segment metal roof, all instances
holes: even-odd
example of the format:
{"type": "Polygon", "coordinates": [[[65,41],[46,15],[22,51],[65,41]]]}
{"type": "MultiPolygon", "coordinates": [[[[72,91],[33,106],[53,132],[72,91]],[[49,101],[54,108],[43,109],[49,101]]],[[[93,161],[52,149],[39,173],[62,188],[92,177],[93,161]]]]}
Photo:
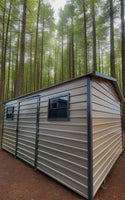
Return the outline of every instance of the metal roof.
{"type": "Polygon", "coordinates": [[[125,99],[122,93],[118,83],[117,81],[118,80],[114,78],[100,73],[96,71],[93,71],[93,72],[83,75],[80,76],[66,81],[50,86],[49,87],[38,90],[22,95],[15,98],[10,99],[2,102],[0,102],[0,104],[4,104],[11,101],[20,99],[21,98],[25,98],[31,95],[35,95],[40,92],[47,90],[51,88],[53,88],[57,86],[59,86],[65,83],[72,82],[70,81],[76,80],[81,78],[90,76],[91,77],[96,77],[104,79],[111,81],[115,88],[116,92],[118,95],[121,101],[125,102],[125,99]]]}

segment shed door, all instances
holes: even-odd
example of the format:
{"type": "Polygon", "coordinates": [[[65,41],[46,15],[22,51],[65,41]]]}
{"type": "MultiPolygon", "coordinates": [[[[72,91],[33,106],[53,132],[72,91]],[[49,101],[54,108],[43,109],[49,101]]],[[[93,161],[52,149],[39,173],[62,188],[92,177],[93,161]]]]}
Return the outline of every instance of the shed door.
{"type": "Polygon", "coordinates": [[[36,142],[37,136],[36,138],[37,130],[37,114],[38,110],[37,108],[38,102],[38,98],[30,98],[20,101],[19,110],[19,114],[18,131],[17,148],[17,157],[18,157],[23,160],[30,164],[30,165],[35,166],[36,150],[36,142]]]}

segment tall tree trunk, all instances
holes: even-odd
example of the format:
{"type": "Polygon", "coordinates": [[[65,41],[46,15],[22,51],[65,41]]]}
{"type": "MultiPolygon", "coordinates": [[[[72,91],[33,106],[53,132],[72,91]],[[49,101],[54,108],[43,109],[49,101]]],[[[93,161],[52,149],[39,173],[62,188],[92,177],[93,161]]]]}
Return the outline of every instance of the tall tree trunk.
{"type": "Polygon", "coordinates": [[[67,64],[68,68],[68,72],[67,76],[68,74],[67,79],[71,79],[71,57],[70,44],[70,37],[68,31],[68,25],[67,28],[67,64]]]}
{"type": "Polygon", "coordinates": [[[98,68],[100,73],[101,71],[101,57],[100,53],[101,55],[100,48],[100,40],[98,38],[98,63],[99,67],[98,68]]]}
{"type": "Polygon", "coordinates": [[[10,77],[10,73],[11,59],[11,30],[10,32],[10,39],[9,52],[9,63],[8,72],[7,85],[7,100],[9,96],[9,91],[10,77]]]}
{"type": "Polygon", "coordinates": [[[54,84],[56,84],[57,80],[57,73],[58,59],[58,47],[56,45],[55,50],[55,61],[54,74],[54,84]]]}
{"type": "Polygon", "coordinates": [[[92,0],[92,12],[93,26],[93,70],[96,71],[97,71],[97,64],[96,49],[96,29],[95,14],[95,0],[92,0]]]}
{"type": "MultiPolygon", "coordinates": [[[[102,67],[101,73],[105,72],[104,71],[104,70],[103,57],[103,48],[101,48],[101,62],[102,66],[101,69],[102,67]]],[[[102,46],[101,45],[101,47],[102,47],[102,46]]]]}
{"type": "Polygon", "coordinates": [[[79,77],[81,74],[81,61],[79,56],[79,77]]]}
{"type": "Polygon", "coordinates": [[[78,43],[77,38],[75,44],[76,44],[75,53],[75,60],[76,74],[76,78],[78,74],[78,66],[77,68],[78,64],[78,43]]]}
{"type": "Polygon", "coordinates": [[[62,72],[61,77],[61,81],[63,81],[63,31],[62,33],[62,72]]]}
{"type": "Polygon", "coordinates": [[[44,87],[43,86],[43,62],[44,56],[43,58],[44,51],[43,53],[44,45],[44,25],[45,25],[44,21],[45,15],[44,17],[45,13],[45,7],[43,4],[44,8],[43,13],[43,17],[42,30],[42,36],[41,49],[41,71],[40,84],[40,88],[44,87]]]}
{"type": "Polygon", "coordinates": [[[36,81],[37,79],[36,85],[36,89],[39,90],[40,88],[40,62],[39,58],[40,56],[38,54],[37,63],[37,74],[36,81]]]}
{"type": "Polygon", "coordinates": [[[35,47],[34,62],[34,90],[38,89],[37,88],[37,83],[36,85],[37,79],[37,54],[38,40],[38,30],[39,20],[40,6],[40,0],[39,0],[38,4],[37,13],[37,17],[36,32],[35,47]]]}
{"type": "MultiPolygon", "coordinates": [[[[1,74],[0,79],[0,102],[4,101],[3,100],[3,95],[2,95],[4,88],[4,82],[3,78],[2,78],[5,73],[5,70],[3,64],[4,49],[4,39],[5,25],[5,20],[6,6],[6,0],[4,0],[4,7],[3,11],[2,24],[3,25],[2,28],[2,43],[1,48],[2,46],[1,59],[1,71],[0,76],[1,74]]],[[[4,106],[0,105],[0,123],[2,119],[2,111],[3,107],[4,106]]]]}
{"type": "Polygon", "coordinates": [[[74,52],[74,27],[73,22],[74,24],[73,20],[74,21],[72,16],[72,78],[76,77],[75,76],[75,65],[74,52]]]}
{"type": "MultiPolygon", "coordinates": [[[[5,30],[5,19],[6,5],[6,0],[4,0],[4,7],[3,11],[2,24],[3,24],[2,29],[3,27],[2,34],[2,43],[1,48],[2,46],[1,59],[1,74],[0,89],[0,93],[1,94],[2,94],[2,93],[3,87],[2,89],[3,85],[3,82],[2,77],[5,72],[3,71],[5,71],[4,66],[4,48],[5,48],[4,44],[5,38],[4,34],[5,30]]],[[[1,95],[0,96],[0,101],[4,100],[2,99],[3,97],[1,96],[3,95],[1,95]]]]}
{"type": "Polygon", "coordinates": [[[22,27],[21,38],[21,42],[20,57],[19,72],[19,85],[18,94],[21,95],[23,94],[24,90],[24,65],[25,49],[25,40],[26,24],[26,16],[27,4],[27,0],[24,0],[23,10],[23,14],[22,27]]]}
{"type": "MultiPolygon", "coordinates": [[[[122,53],[121,51],[122,55],[122,84],[124,98],[125,96],[125,21],[124,17],[125,19],[124,12],[124,0],[121,0],[121,22],[122,36],[121,34],[122,40],[122,53]]],[[[124,124],[123,122],[124,126],[124,131],[125,129],[125,103],[123,103],[123,120],[124,124]]]]}
{"type": "Polygon", "coordinates": [[[87,46],[87,30],[86,26],[87,28],[86,24],[86,20],[87,22],[86,17],[86,4],[85,0],[83,0],[83,7],[84,21],[84,43],[85,47],[84,45],[85,55],[85,73],[88,73],[88,64],[87,61],[88,63],[88,59],[87,46]]]}
{"type": "Polygon", "coordinates": [[[6,54],[7,50],[8,38],[8,34],[10,21],[11,9],[11,3],[10,3],[8,16],[7,21],[6,32],[5,43],[3,55],[2,61],[1,72],[1,96],[0,94],[1,98],[1,101],[5,100],[4,99],[4,95],[5,85],[5,75],[6,61],[6,54]]]}
{"type": "Polygon", "coordinates": [[[17,44],[16,50],[17,48],[16,53],[16,64],[15,69],[14,84],[14,97],[17,97],[18,95],[18,89],[19,85],[18,87],[19,83],[18,81],[19,79],[19,68],[18,70],[19,66],[19,49],[20,35],[20,23],[19,21],[18,29],[17,44]]]}
{"type": "Polygon", "coordinates": [[[32,34],[31,32],[30,45],[30,76],[29,80],[30,78],[30,83],[29,87],[30,93],[32,89],[32,34]]]}
{"type": "Polygon", "coordinates": [[[72,76],[71,75],[71,46],[70,35],[69,38],[69,43],[68,47],[69,45],[68,50],[68,58],[69,62],[68,67],[69,65],[68,69],[69,73],[69,78],[70,80],[72,76]]]}
{"type": "Polygon", "coordinates": [[[43,86],[43,53],[44,39],[44,31],[42,31],[42,37],[41,50],[41,73],[40,84],[40,88],[44,87],[43,86]]]}
{"type": "Polygon", "coordinates": [[[15,52],[13,50],[12,55],[12,64],[11,77],[12,82],[11,85],[11,98],[15,97],[14,96],[14,77],[15,73],[14,66],[14,58],[15,52]]]}
{"type": "Polygon", "coordinates": [[[49,50],[49,55],[48,68],[48,87],[50,84],[50,71],[51,65],[50,67],[51,59],[51,55],[49,50]]]}
{"type": "Polygon", "coordinates": [[[113,77],[115,77],[115,59],[114,44],[114,27],[113,12],[113,0],[110,0],[110,61],[111,75],[113,77]]]}

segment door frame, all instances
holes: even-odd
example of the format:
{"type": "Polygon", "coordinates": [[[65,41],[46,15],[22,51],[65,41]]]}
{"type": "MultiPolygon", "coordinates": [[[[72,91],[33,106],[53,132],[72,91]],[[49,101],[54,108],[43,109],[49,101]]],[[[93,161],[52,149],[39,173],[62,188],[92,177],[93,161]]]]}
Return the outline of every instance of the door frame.
{"type": "MultiPolygon", "coordinates": [[[[15,156],[17,159],[17,156],[20,160],[21,158],[18,157],[17,154],[18,142],[18,137],[19,123],[19,119],[20,117],[19,118],[20,110],[20,103],[24,101],[28,101],[33,99],[37,99],[37,103],[35,104],[37,104],[36,111],[36,134],[35,143],[35,147],[34,162],[34,166],[32,165],[36,170],[37,168],[37,163],[38,147],[39,131],[39,118],[40,102],[40,95],[36,95],[34,96],[28,97],[21,99],[19,99],[17,103],[18,103],[17,110],[17,117],[16,132],[16,139],[15,152],[15,156]]],[[[32,164],[30,164],[22,159],[24,162],[25,162],[30,165],[32,164]]]]}

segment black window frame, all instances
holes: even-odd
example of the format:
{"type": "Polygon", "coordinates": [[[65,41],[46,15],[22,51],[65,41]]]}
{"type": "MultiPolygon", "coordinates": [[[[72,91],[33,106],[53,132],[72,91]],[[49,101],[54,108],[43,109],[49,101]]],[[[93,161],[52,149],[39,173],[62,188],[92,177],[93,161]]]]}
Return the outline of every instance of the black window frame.
{"type": "MultiPolygon", "coordinates": [[[[57,95],[59,96],[54,96],[48,99],[48,121],[69,121],[70,109],[69,110],[70,106],[70,93],[65,93],[67,94],[57,95]],[[50,102],[51,100],[55,100],[61,98],[62,97],[67,97],[68,98],[67,103],[67,117],[63,118],[62,117],[54,118],[50,117],[50,102]]],[[[58,111],[58,108],[57,109],[58,111]]]]}
{"type": "Polygon", "coordinates": [[[14,118],[13,114],[14,116],[14,106],[8,106],[6,109],[6,120],[8,120],[12,121],[14,118]],[[8,111],[11,107],[12,112],[10,113],[8,113],[8,111]],[[12,116],[7,116],[10,115],[12,116]]]}

